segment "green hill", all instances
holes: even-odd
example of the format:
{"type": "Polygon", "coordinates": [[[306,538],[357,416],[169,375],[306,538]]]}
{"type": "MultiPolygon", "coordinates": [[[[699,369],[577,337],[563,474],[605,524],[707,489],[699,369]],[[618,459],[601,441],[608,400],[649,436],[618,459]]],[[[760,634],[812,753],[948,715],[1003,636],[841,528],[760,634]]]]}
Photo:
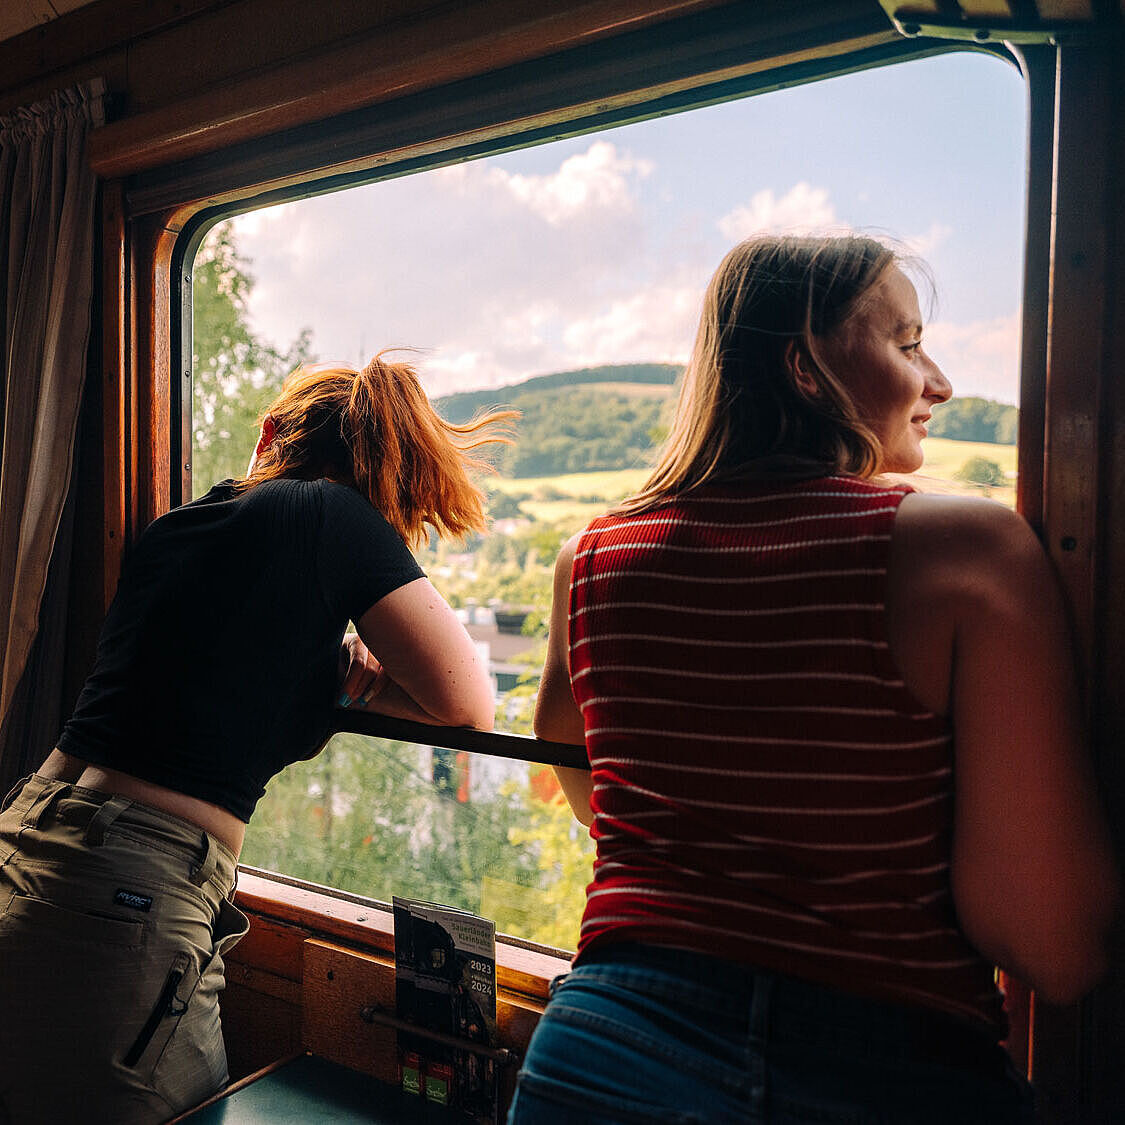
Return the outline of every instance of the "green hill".
{"type": "Polygon", "coordinates": [[[595,383],[632,383],[661,385],[671,387],[682,371],[682,367],[676,365],[654,364],[608,365],[535,376],[519,383],[489,389],[451,394],[434,400],[434,406],[444,418],[453,423],[466,422],[477,410],[500,405],[515,405],[515,398],[539,391],[595,383]]]}
{"type": "MultiPolygon", "coordinates": [[[[515,444],[502,450],[495,462],[501,475],[513,478],[550,477],[559,475],[646,468],[669,426],[675,382],[683,368],[666,364],[637,364],[594,367],[537,376],[513,385],[455,394],[434,400],[441,415],[456,424],[467,421],[478,411],[499,405],[520,410],[515,444]]],[[[1018,425],[1017,407],[973,396],[935,407],[930,434],[956,441],[1014,445],[1018,425]]]]}
{"type": "Polygon", "coordinates": [[[502,475],[519,478],[643,467],[665,434],[673,384],[682,369],[672,364],[602,366],[538,376],[511,386],[451,395],[434,400],[435,407],[449,422],[465,422],[480,409],[503,405],[520,411],[516,443],[500,452],[495,464],[502,475]]]}

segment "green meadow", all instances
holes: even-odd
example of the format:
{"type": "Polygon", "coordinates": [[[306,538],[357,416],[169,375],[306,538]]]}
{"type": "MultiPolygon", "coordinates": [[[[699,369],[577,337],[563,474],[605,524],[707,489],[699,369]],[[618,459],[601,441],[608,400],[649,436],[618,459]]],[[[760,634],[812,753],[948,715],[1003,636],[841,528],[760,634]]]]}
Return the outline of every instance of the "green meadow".
{"type": "MultiPolygon", "coordinates": [[[[531,519],[547,523],[578,527],[613,503],[637,490],[649,474],[647,467],[525,478],[490,477],[487,482],[489,487],[511,495],[527,495],[519,504],[531,519]]],[[[930,490],[969,495],[986,495],[1008,506],[1014,506],[1017,446],[936,438],[927,438],[923,447],[927,458],[919,473],[901,479],[912,482],[922,491],[930,490]],[[1000,465],[1010,483],[988,489],[958,481],[954,475],[972,457],[983,457],[1000,465]]]]}

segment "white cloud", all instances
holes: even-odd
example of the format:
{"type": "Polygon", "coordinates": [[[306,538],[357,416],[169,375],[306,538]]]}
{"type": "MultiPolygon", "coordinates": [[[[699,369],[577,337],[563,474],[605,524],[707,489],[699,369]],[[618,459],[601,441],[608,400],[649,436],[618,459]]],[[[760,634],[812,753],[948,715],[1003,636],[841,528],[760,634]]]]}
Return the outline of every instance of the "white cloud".
{"type": "Polygon", "coordinates": [[[505,194],[542,219],[555,227],[600,214],[622,215],[631,212],[635,206],[637,181],[650,175],[655,166],[652,162],[619,152],[615,144],[597,140],[585,151],[566,158],[554,172],[543,174],[519,174],[482,164],[454,165],[435,174],[436,180],[463,196],[484,192],[505,194]]]}
{"type": "Polygon", "coordinates": [[[620,155],[613,144],[598,140],[585,152],[567,158],[555,173],[544,175],[512,175],[507,177],[507,186],[513,196],[551,224],[557,226],[589,211],[627,212],[633,208],[633,185],[635,180],[649,175],[654,167],[650,161],[636,159],[628,154],[620,155]]]}
{"type": "Polygon", "coordinates": [[[249,238],[262,235],[272,227],[277,227],[281,222],[292,218],[294,209],[298,204],[289,202],[246,212],[233,218],[232,223],[236,236],[249,238]]]}
{"type": "Polygon", "coordinates": [[[564,333],[564,341],[576,365],[647,361],[662,362],[684,362],[691,345],[699,313],[701,287],[655,285],[613,302],[608,309],[569,324],[564,333]]]}
{"type": "Polygon", "coordinates": [[[930,254],[939,246],[945,243],[953,232],[953,228],[949,225],[934,221],[924,233],[906,237],[902,241],[908,251],[913,254],[924,257],[930,254]]]}
{"type": "Polygon", "coordinates": [[[827,189],[814,187],[802,180],[778,198],[771,189],[763,189],[752,196],[748,204],[736,208],[718,220],[718,228],[724,236],[732,241],[739,241],[758,233],[805,234],[841,226],[827,189]]]}
{"type": "Polygon", "coordinates": [[[1019,379],[1020,323],[1018,312],[1007,316],[961,323],[939,321],[929,324],[925,330],[925,348],[953,385],[954,395],[958,397],[979,396],[1015,403],[1018,399],[1019,379]]]}
{"type": "Polygon", "coordinates": [[[896,247],[903,247],[911,254],[924,257],[946,242],[953,233],[952,226],[934,221],[924,232],[898,239],[885,236],[878,231],[857,228],[840,219],[827,189],[815,187],[802,180],[779,197],[770,189],[763,189],[752,196],[748,204],[737,207],[719,219],[717,225],[722,234],[732,241],[739,241],[757,234],[843,234],[851,232],[865,234],[896,247]]]}

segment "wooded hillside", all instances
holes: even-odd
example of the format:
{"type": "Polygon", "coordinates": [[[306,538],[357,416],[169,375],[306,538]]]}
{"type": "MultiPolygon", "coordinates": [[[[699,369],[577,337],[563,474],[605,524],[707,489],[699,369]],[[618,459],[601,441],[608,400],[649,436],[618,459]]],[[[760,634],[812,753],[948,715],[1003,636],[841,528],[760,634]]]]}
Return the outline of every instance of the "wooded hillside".
{"type": "MultiPolygon", "coordinates": [[[[437,410],[451,422],[465,422],[479,410],[501,405],[521,410],[516,444],[504,450],[496,462],[501,475],[520,478],[645,467],[667,431],[674,395],[674,384],[682,368],[664,364],[638,364],[581,369],[538,376],[512,386],[455,394],[434,400],[437,410]]],[[[978,397],[967,397],[936,407],[929,429],[930,435],[962,441],[1015,444],[1018,426],[1017,407],[978,397]]]]}

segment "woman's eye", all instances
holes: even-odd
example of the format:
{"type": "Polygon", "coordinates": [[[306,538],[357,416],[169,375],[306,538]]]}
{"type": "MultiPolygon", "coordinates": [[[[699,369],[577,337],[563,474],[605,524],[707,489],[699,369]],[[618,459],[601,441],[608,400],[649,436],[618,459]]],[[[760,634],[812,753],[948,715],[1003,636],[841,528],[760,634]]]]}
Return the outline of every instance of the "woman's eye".
{"type": "Polygon", "coordinates": [[[921,347],[922,341],[920,340],[904,346],[899,349],[908,354],[915,354],[921,347]]]}

